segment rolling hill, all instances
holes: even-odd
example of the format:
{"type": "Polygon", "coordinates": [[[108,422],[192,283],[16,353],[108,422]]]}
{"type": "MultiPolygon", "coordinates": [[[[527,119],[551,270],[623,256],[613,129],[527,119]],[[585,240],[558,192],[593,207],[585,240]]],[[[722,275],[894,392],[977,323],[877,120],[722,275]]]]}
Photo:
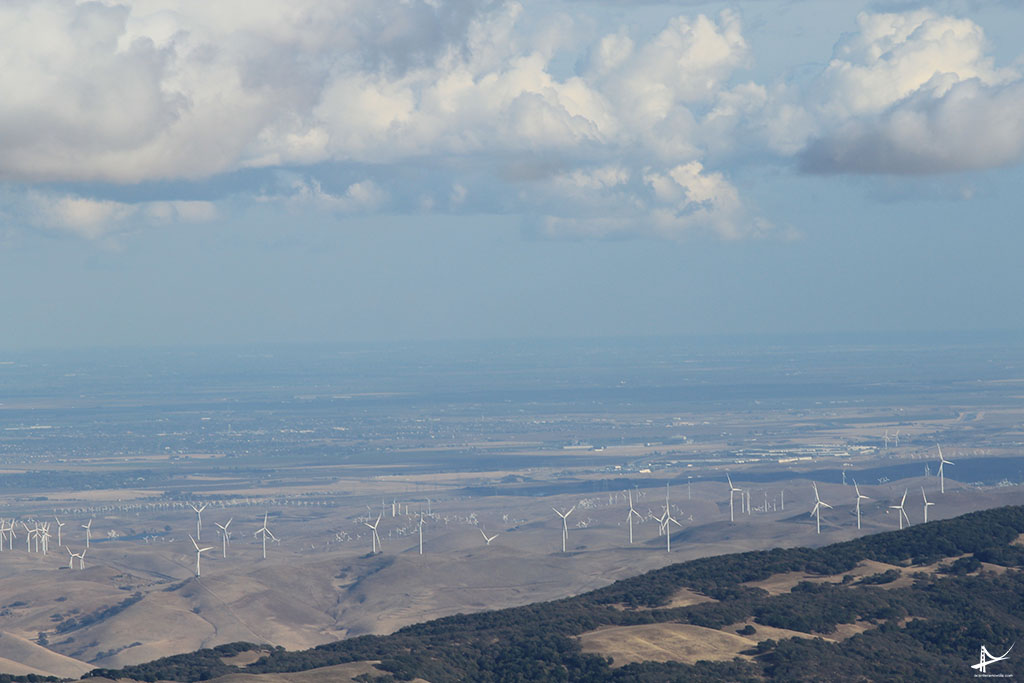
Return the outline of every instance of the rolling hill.
{"type": "MultiPolygon", "coordinates": [[[[468,615],[456,615],[403,628],[389,636],[360,636],[299,651],[240,643],[164,658],[142,665],[91,671],[88,676],[148,681],[243,680],[252,682],[290,680],[282,675],[305,671],[329,681],[332,667],[359,663],[357,680],[497,681],[514,680],[665,681],[775,680],[796,681],[952,680],[973,677],[982,645],[998,657],[1024,634],[1024,506],[987,510],[817,548],[780,548],[705,558],[671,565],[572,598],[468,615]]],[[[989,673],[1024,675],[1024,658],[1012,656],[990,665],[989,673]]]]}

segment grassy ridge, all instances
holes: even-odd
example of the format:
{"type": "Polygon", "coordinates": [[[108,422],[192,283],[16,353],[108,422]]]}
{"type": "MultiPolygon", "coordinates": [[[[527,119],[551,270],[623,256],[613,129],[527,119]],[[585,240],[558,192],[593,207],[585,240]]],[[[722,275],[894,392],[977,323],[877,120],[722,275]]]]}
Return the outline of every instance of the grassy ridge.
{"type": "MultiPolygon", "coordinates": [[[[944,680],[969,677],[981,643],[995,649],[1024,635],[1024,572],[966,574],[982,561],[1009,567],[1024,567],[1024,550],[1010,543],[1024,532],[1024,506],[988,510],[818,548],[777,549],[713,557],[672,565],[573,598],[469,615],[457,615],[406,627],[389,636],[363,636],[292,653],[278,648],[244,670],[248,673],[299,671],[355,661],[379,660],[382,680],[408,680],[416,676],[432,681],[544,681],[785,680],[789,681],[944,680]],[[838,644],[811,638],[762,641],[751,651],[754,659],[692,665],[648,662],[612,669],[607,658],[582,653],[573,636],[604,626],[671,622],[718,628],[752,617],[758,624],[807,632],[830,633],[840,624],[866,619],[873,627],[838,644]],[[743,584],[790,571],[836,576],[864,560],[906,565],[924,565],[966,554],[946,575],[919,574],[912,586],[888,590],[865,581],[861,586],[800,583],[791,592],[775,596],[743,584]],[[665,608],[674,593],[685,587],[705,594],[719,601],[678,608],[665,608]]],[[[117,670],[95,670],[88,675],[141,680],[205,681],[240,669],[223,664],[222,657],[254,646],[236,643],[117,670]]],[[[1001,663],[1000,672],[1015,673],[1022,658],[1001,663]]]]}

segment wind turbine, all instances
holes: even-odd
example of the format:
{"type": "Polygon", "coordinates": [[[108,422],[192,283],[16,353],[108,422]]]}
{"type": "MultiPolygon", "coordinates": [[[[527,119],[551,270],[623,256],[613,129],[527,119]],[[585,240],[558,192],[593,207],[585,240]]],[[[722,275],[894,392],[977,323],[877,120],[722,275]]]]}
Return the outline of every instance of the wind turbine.
{"type": "Polygon", "coordinates": [[[859,493],[859,487],[854,479],[854,484],[857,497],[856,504],[857,521],[858,529],[861,529],[861,505],[860,501],[863,499],[868,499],[870,498],[859,493]]]}
{"type": "Polygon", "coordinates": [[[69,569],[73,569],[73,560],[77,557],[80,561],[79,568],[80,570],[84,569],[84,557],[88,549],[83,549],[82,553],[73,553],[69,547],[65,546],[69,554],[69,569]]]}
{"type": "Polygon", "coordinates": [[[494,540],[498,537],[499,534],[496,534],[490,537],[488,537],[486,533],[481,529],[480,528],[481,534],[482,534],[484,539],[487,546],[489,546],[490,542],[494,540]]]}
{"type": "Polygon", "coordinates": [[[267,527],[267,523],[268,513],[265,513],[265,516],[263,526],[254,533],[254,535],[262,535],[262,553],[263,559],[266,559],[266,540],[268,536],[277,542],[278,540],[267,527]]]}
{"type": "Polygon", "coordinates": [[[908,490],[905,488],[905,492],[900,504],[901,505],[895,506],[888,506],[892,509],[897,509],[899,512],[899,516],[900,530],[904,529],[903,528],[903,521],[905,517],[908,526],[910,525],[909,518],[906,513],[904,508],[904,504],[906,499],[908,490]]]}
{"type": "Polygon", "coordinates": [[[223,558],[226,558],[226,549],[230,542],[230,532],[228,531],[228,527],[233,519],[233,516],[223,526],[215,521],[215,525],[220,529],[222,537],[222,548],[223,558]]]}
{"type": "Polygon", "coordinates": [[[197,528],[196,539],[201,541],[201,514],[204,509],[208,506],[208,503],[205,503],[198,507],[190,503],[189,506],[196,512],[197,516],[197,528]]]}
{"type": "Polygon", "coordinates": [[[940,479],[940,492],[944,494],[944,483],[943,466],[946,464],[954,465],[954,463],[945,459],[943,455],[941,450],[941,446],[937,445],[938,450],[940,458],[940,464],[938,472],[940,479]]]}
{"type": "Polygon", "coordinates": [[[192,542],[197,553],[196,558],[196,578],[200,577],[200,563],[201,553],[210,550],[214,548],[212,546],[200,548],[195,538],[189,535],[190,539],[192,542]]]}
{"type": "Polygon", "coordinates": [[[822,501],[821,500],[815,482],[811,482],[813,486],[816,500],[814,507],[810,513],[811,516],[816,516],[817,528],[817,533],[820,534],[820,511],[823,506],[832,510],[832,506],[822,501]]]}
{"type": "Polygon", "coordinates": [[[933,502],[928,502],[923,486],[921,489],[924,502],[924,523],[927,523],[928,519],[928,507],[936,504],[933,502]]]}
{"type": "Polygon", "coordinates": [[[667,506],[663,515],[659,520],[663,527],[666,540],[666,551],[670,552],[671,549],[670,544],[671,533],[670,532],[670,524],[674,523],[678,526],[682,526],[678,521],[671,517],[668,507],[667,506]]]}
{"type": "Polygon", "coordinates": [[[885,430],[884,439],[884,446],[887,451],[889,447],[889,434],[888,429],[885,430]]]}
{"type": "Polygon", "coordinates": [[[629,505],[629,511],[627,515],[627,518],[629,530],[629,544],[633,544],[633,518],[635,515],[638,519],[642,519],[642,515],[635,510],[632,500],[631,491],[627,490],[629,505]]]}
{"type": "Polygon", "coordinates": [[[562,545],[562,552],[566,553],[566,543],[568,535],[567,518],[574,510],[576,506],[574,506],[564,513],[563,513],[556,509],[552,508],[561,518],[563,522],[562,545]]]}
{"type": "MultiPolygon", "coordinates": [[[[742,490],[734,486],[732,482],[730,476],[727,472],[727,479],[729,484],[730,490],[730,522],[734,524],[734,498],[733,493],[740,492],[742,496],[742,490]]],[[[742,497],[741,500],[742,503],[742,497]]]]}
{"type": "Polygon", "coordinates": [[[93,520],[91,518],[87,524],[81,525],[86,531],[86,548],[88,548],[90,543],[91,533],[91,525],[93,520]]]}
{"type": "Polygon", "coordinates": [[[6,530],[8,533],[8,549],[13,551],[13,541],[16,536],[15,529],[15,522],[13,517],[8,523],[6,530]]]}
{"type": "Polygon", "coordinates": [[[377,529],[383,515],[383,511],[378,517],[375,523],[371,525],[367,522],[364,522],[365,526],[369,527],[372,531],[372,552],[375,553],[377,552],[377,546],[379,542],[379,537],[377,531],[377,529]]]}
{"type": "Polygon", "coordinates": [[[422,555],[423,553],[423,514],[420,509],[418,526],[419,546],[419,554],[422,555]]]}
{"type": "Polygon", "coordinates": [[[35,536],[35,530],[30,528],[23,520],[22,525],[26,531],[26,536],[27,552],[32,553],[31,543],[35,536]]]}
{"type": "Polygon", "coordinates": [[[56,524],[57,522],[58,540],[58,547],[62,545],[61,534],[61,528],[67,523],[61,522],[55,515],[56,524]]]}
{"type": "Polygon", "coordinates": [[[895,444],[894,442],[895,447],[899,447],[899,435],[900,431],[898,428],[895,433],[895,444]]]}

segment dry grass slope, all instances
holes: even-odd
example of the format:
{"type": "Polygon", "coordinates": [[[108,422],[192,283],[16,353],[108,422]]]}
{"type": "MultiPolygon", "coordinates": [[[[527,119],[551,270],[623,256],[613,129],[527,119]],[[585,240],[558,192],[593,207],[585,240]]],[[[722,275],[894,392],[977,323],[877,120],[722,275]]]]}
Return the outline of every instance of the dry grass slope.
{"type": "Polygon", "coordinates": [[[619,667],[631,663],[646,661],[666,662],[675,661],[691,664],[701,660],[712,661],[728,661],[738,656],[745,657],[739,653],[752,647],[751,640],[734,634],[714,629],[684,624],[662,623],[599,629],[581,635],[579,639],[583,652],[614,658],[613,667],[619,667]]]}
{"type": "Polygon", "coordinates": [[[0,666],[4,672],[23,675],[31,673],[68,678],[78,678],[94,667],[87,663],[59,654],[19,636],[0,631],[0,661],[0,666]]]}

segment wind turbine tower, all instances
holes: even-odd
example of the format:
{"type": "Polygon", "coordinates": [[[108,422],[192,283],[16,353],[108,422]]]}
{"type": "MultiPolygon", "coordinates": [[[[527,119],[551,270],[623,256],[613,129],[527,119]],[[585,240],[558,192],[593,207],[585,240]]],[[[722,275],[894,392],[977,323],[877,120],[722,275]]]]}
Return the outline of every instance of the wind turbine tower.
{"type": "Polygon", "coordinates": [[[924,512],[924,523],[927,523],[928,519],[928,507],[936,504],[928,501],[923,486],[921,489],[923,498],[924,512]]]}
{"type": "Polygon", "coordinates": [[[200,563],[201,553],[213,549],[213,547],[204,547],[200,548],[195,538],[189,535],[190,539],[192,542],[196,551],[196,567],[195,571],[197,579],[200,576],[200,563]]]}
{"type": "Polygon", "coordinates": [[[368,522],[364,522],[364,525],[368,527],[372,530],[372,552],[375,553],[377,552],[377,546],[380,541],[379,540],[377,529],[383,515],[383,511],[378,517],[374,524],[369,524],[368,522]]]}
{"type": "Polygon", "coordinates": [[[223,526],[215,521],[215,526],[219,527],[222,538],[222,550],[223,558],[226,558],[226,549],[230,542],[230,532],[228,531],[228,527],[233,519],[233,516],[223,526]]]}
{"type": "Polygon", "coordinates": [[[279,541],[270,531],[267,525],[269,513],[265,513],[264,521],[262,527],[255,532],[253,536],[262,535],[262,553],[263,559],[266,559],[266,541],[268,536],[275,541],[279,541]]]}
{"type": "Polygon", "coordinates": [[[854,484],[857,497],[856,501],[856,505],[857,523],[858,529],[861,529],[861,499],[869,499],[868,497],[863,495],[859,492],[859,487],[854,479],[854,484]]]}
{"type": "Polygon", "coordinates": [[[567,518],[574,510],[576,506],[574,506],[564,513],[554,508],[552,508],[561,518],[563,523],[562,542],[562,552],[566,553],[566,544],[568,535],[567,518]]]}
{"type": "MultiPolygon", "coordinates": [[[[13,542],[16,536],[15,529],[14,519],[12,518],[8,523],[6,530],[8,534],[8,550],[13,550],[13,542]]],[[[2,541],[2,537],[0,537],[0,541],[2,541]]]]}
{"type": "MultiPolygon", "coordinates": [[[[730,490],[730,522],[734,524],[734,493],[740,492],[742,495],[742,490],[734,486],[734,485],[731,481],[731,476],[727,473],[727,479],[729,484],[730,490]]],[[[742,497],[741,500],[742,503],[742,497]]]]}
{"type": "Polygon", "coordinates": [[[909,518],[906,513],[904,507],[905,502],[907,495],[908,490],[906,488],[902,499],[900,505],[896,506],[888,506],[892,509],[897,509],[898,511],[900,530],[904,529],[903,528],[903,522],[906,518],[907,525],[910,526],[909,518]]]}
{"type": "Polygon", "coordinates": [[[627,515],[629,534],[629,543],[633,545],[633,516],[637,517],[638,519],[642,519],[642,515],[635,510],[632,500],[631,491],[627,491],[629,503],[629,511],[627,515]]]}
{"type": "Polygon", "coordinates": [[[667,506],[661,522],[664,528],[664,533],[666,540],[666,552],[671,552],[671,545],[670,541],[671,537],[670,524],[673,523],[680,527],[682,526],[678,521],[671,517],[670,513],[667,506]]]}
{"type": "Polygon", "coordinates": [[[197,507],[193,504],[189,503],[190,507],[196,512],[197,516],[197,527],[196,539],[201,541],[201,514],[204,509],[208,506],[208,503],[197,507]]]}
{"type": "Polygon", "coordinates": [[[941,450],[941,446],[937,444],[940,460],[940,464],[938,472],[940,479],[940,492],[944,494],[944,478],[943,467],[945,464],[954,465],[954,463],[945,459],[943,455],[941,450]]]}
{"type": "Polygon", "coordinates": [[[79,568],[80,570],[84,569],[84,556],[88,549],[83,549],[82,553],[73,553],[69,547],[65,546],[69,554],[69,569],[73,569],[73,562],[76,557],[80,560],[79,568]]]}
{"type": "Polygon", "coordinates": [[[91,525],[93,520],[91,518],[88,523],[80,526],[85,529],[86,533],[86,548],[89,548],[90,544],[91,534],[91,525]]]}
{"type": "Polygon", "coordinates": [[[816,516],[817,528],[817,533],[820,534],[820,512],[822,507],[832,509],[832,506],[822,501],[821,500],[815,482],[811,482],[813,487],[816,501],[814,507],[810,513],[811,516],[816,516]]]}

